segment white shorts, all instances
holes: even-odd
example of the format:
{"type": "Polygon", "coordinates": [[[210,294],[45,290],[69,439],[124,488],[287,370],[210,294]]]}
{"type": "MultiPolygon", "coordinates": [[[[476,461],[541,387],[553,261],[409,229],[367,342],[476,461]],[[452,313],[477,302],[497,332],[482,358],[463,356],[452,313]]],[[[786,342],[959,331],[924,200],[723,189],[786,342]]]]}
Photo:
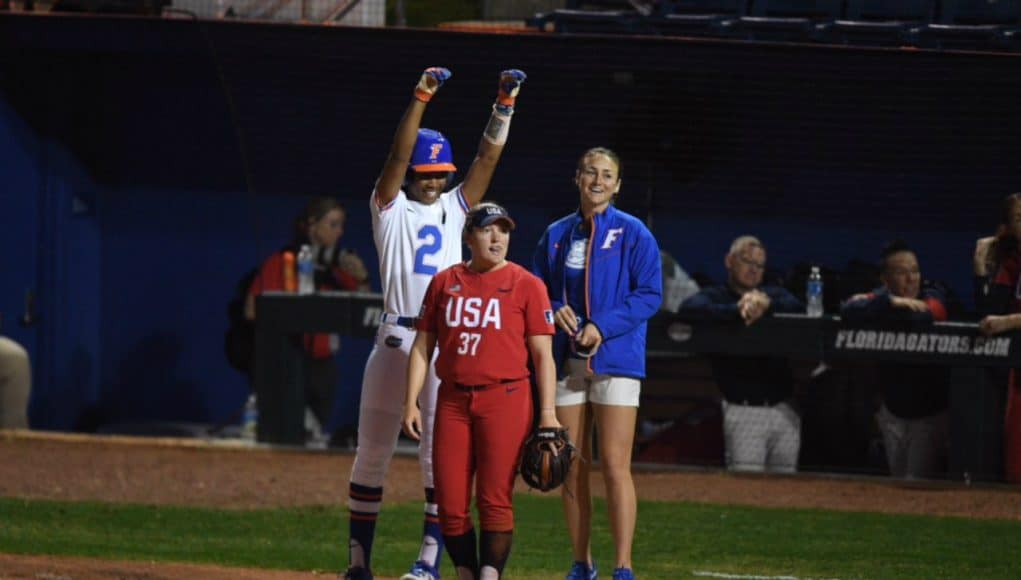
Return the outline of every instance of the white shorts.
{"type": "Polygon", "coordinates": [[[606,405],[639,407],[641,381],[633,378],[598,374],[589,374],[586,360],[570,358],[566,363],[568,372],[567,376],[557,382],[556,397],[556,406],[580,405],[589,402],[606,405]]]}

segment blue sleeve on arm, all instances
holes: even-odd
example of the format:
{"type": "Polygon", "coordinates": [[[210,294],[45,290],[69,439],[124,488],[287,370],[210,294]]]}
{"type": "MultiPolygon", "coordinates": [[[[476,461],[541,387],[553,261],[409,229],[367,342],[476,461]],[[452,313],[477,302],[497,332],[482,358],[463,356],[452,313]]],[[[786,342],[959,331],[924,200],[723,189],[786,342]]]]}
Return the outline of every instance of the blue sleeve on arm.
{"type": "MultiPolygon", "coordinates": [[[[889,293],[886,289],[875,290],[871,298],[844,302],[841,308],[841,316],[845,321],[855,323],[882,322],[898,322],[931,323],[933,319],[932,313],[927,310],[920,312],[907,308],[894,307],[889,293]]],[[[923,292],[922,299],[927,295],[923,292]]]]}
{"type": "Polygon", "coordinates": [[[726,292],[718,288],[705,288],[686,300],[681,304],[678,314],[682,318],[694,321],[711,320],[734,321],[740,319],[736,301],[726,295],[726,292]]]}
{"type": "Polygon", "coordinates": [[[876,291],[871,297],[857,300],[848,300],[842,304],[840,313],[843,320],[850,322],[871,322],[882,320],[884,315],[893,308],[890,303],[889,295],[884,291],[876,291]]]}

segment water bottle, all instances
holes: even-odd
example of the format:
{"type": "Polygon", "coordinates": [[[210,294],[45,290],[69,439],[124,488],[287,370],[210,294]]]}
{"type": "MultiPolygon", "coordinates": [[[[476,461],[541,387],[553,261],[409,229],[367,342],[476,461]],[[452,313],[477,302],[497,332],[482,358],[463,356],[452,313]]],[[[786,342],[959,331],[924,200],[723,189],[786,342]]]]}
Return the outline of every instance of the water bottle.
{"type": "Polygon", "coordinates": [[[314,272],[313,253],[310,245],[302,245],[298,254],[297,259],[298,287],[298,294],[303,295],[315,293],[314,278],[314,272]]]}
{"type": "Polygon", "coordinates": [[[810,317],[821,317],[823,314],[823,283],[819,267],[813,266],[807,281],[806,288],[806,314],[810,317]]]}
{"type": "Polygon", "coordinates": [[[241,427],[241,433],[242,439],[252,442],[256,442],[258,415],[258,409],[256,396],[253,392],[248,398],[243,409],[241,427]]]}

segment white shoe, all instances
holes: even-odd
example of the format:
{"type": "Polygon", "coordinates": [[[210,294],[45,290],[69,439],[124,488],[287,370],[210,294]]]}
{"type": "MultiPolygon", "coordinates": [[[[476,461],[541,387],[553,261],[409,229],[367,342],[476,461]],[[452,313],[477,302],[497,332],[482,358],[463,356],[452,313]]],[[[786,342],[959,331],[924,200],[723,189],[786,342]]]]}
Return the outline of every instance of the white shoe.
{"type": "Polygon", "coordinates": [[[416,561],[412,566],[409,572],[400,577],[400,580],[440,580],[439,572],[434,568],[423,561],[416,561]]]}

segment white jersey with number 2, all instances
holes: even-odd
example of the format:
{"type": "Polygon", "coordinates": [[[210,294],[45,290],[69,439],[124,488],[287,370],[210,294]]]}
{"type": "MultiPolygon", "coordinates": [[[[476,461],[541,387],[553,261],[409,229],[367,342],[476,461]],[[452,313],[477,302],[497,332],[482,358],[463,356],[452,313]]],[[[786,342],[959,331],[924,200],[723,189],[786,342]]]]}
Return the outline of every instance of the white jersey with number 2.
{"type": "Polygon", "coordinates": [[[370,200],[374,240],[379,260],[385,312],[402,316],[417,317],[430,280],[437,272],[462,261],[462,233],[469,207],[460,184],[451,190],[440,195],[437,202],[427,205],[409,199],[402,189],[387,206],[379,207],[374,194],[370,200]]]}

